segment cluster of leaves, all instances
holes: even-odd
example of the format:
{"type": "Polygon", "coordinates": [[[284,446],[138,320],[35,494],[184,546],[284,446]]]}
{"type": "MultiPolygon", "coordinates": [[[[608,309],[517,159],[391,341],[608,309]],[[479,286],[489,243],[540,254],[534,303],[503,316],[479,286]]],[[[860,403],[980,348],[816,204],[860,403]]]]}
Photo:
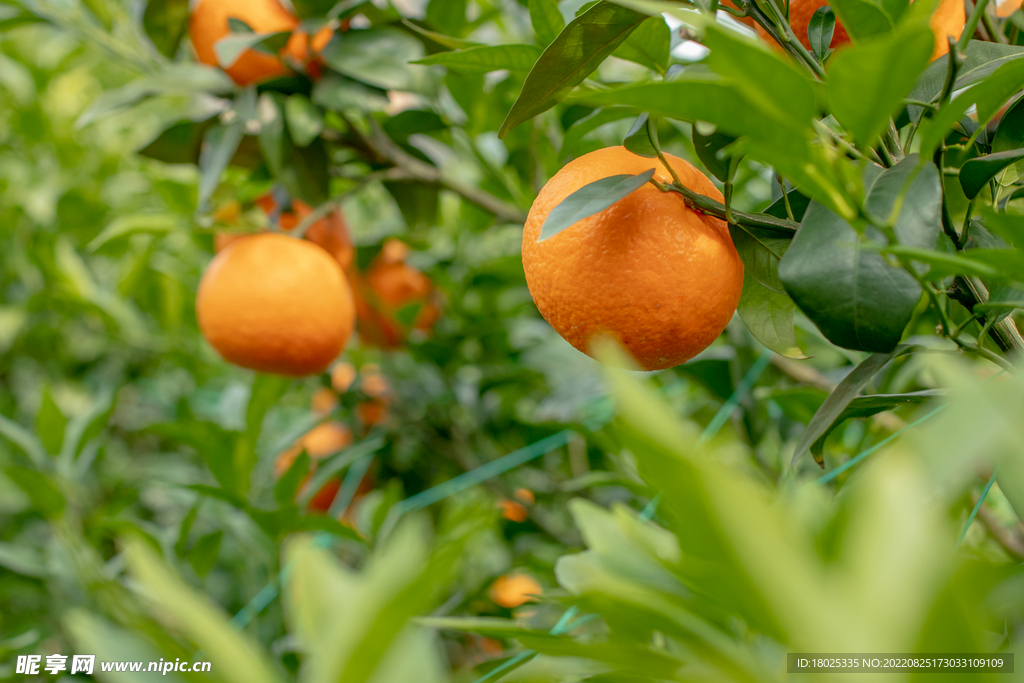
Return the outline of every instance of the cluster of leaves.
{"type": "MultiPolygon", "coordinates": [[[[962,366],[932,366],[924,352],[962,349],[995,362],[1018,342],[1012,314],[1022,302],[1018,161],[1024,105],[1013,104],[988,126],[1018,89],[1024,53],[1008,20],[998,44],[964,39],[951,57],[929,65],[928,1],[885,9],[857,0],[834,5],[856,45],[827,53],[828,13],[814,21],[811,54],[789,41],[785,58],[680,2],[431,0],[427,3],[293,2],[305,31],[351,19],[324,50],[322,70],[239,88],[217,69],[193,64],[185,35],[187,1],[151,0],[138,23],[118,0],[61,3],[0,0],[0,86],[11,95],[1,107],[0,220],[12,250],[2,255],[5,305],[0,311],[2,432],[0,586],[7,604],[0,630],[3,654],[94,649],[106,659],[192,658],[201,647],[223,680],[431,681],[491,674],[540,680],[775,680],[784,650],[1014,650],[1021,630],[1012,532],[993,523],[993,539],[975,528],[964,543],[977,557],[964,566],[954,559],[950,529],[970,511],[973,469],[1000,466],[999,484],[981,515],[1009,517],[1024,495],[1011,455],[1019,450],[1020,386],[1007,380],[979,386],[962,366]],[[518,256],[521,220],[539,188],[568,158],[621,141],[638,154],[677,153],[723,182],[725,204],[667,185],[698,209],[727,220],[748,272],[738,322],[701,358],[655,377],[667,409],[624,378],[613,378],[620,416],[614,423],[594,365],[557,340],[530,304],[518,256]],[[392,420],[366,434],[355,418],[358,384],[326,418],[308,410],[310,394],[330,378],[291,383],[229,370],[200,341],[189,303],[216,229],[229,228],[216,208],[276,188],[318,207],[343,206],[364,265],[396,233],[415,248],[415,260],[449,296],[437,330],[396,353],[354,346],[349,359],[379,365],[393,387],[392,420]],[[877,446],[908,419],[925,414],[952,384],[957,415],[922,437],[929,476],[912,454],[885,452],[836,502],[809,479],[815,467],[793,458],[809,452],[829,467],[877,446]],[[396,524],[407,497],[570,426],[579,437],[571,444],[435,507],[436,551],[426,549],[424,518],[396,524]],[[324,419],[347,421],[360,439],[320,464],[313,482],[302,484],[305,455],[275,483],[273,460],[301,434],[324,419]],[[370,459],[375,488],[356,508],[352,529],[304,507],[328,477],[361,475],[370,459]],[[509,612],[487,599],[487,584],[512,567],[530,570],[548,590],[545,603],[509,612]],[[672,56],[679,43],[661,12],[686,23],[711,53],[697,62],[672,56]],[[501,521],[495,504],[523,486],[538,496],[525,522],[501,521]],[[282,601],[241,609],[286,567],[282,601]],[[765,370],[760,344],[788,357],[814,356],[813,367],[780,358],[765,370]],[[469,630],[510,651],[486,662],[481,640],[469,630]],[[626,508],[644,508],[661,493],[654,524],[626,508]],[[441,631],[447,658],[439,655],[423,627],[441,631]],[[449,617],[406,623],[440,604],[449,617]],[[314,530],[318,549],[286,537],[314,530]],[[783,481],[775,507],[764,485],[783,481]]],[[[650,180],[643,177],[614,180],[565,204],[544,237],[650,180]]],[[[238,24],[217,48],[225,65],[247,47],[273,52],[288,35],[261,36],[238,24]]],[[[788,27],[783,12],[770,1],[743,8],[780,39],[788,27]]]]}

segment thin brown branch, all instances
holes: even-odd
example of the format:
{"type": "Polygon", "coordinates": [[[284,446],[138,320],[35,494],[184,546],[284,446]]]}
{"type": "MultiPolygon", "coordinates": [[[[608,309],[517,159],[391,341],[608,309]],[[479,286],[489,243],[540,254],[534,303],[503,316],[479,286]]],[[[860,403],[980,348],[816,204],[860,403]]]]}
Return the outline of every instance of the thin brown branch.
{"type": "MultiPolygon", "coordinates": [[[[1011,530],[1002,525],[996,518],[994,512],[983,502],[978,511],[977,517],[985,526],[994,540],[999,544],[1010,557],[1019,561],[1024,559],[1024,540],[1016,529],[1011,530]]],[[[980,498],[978,493],[972,492],[971,496],[975,506],[980,498]]]]}

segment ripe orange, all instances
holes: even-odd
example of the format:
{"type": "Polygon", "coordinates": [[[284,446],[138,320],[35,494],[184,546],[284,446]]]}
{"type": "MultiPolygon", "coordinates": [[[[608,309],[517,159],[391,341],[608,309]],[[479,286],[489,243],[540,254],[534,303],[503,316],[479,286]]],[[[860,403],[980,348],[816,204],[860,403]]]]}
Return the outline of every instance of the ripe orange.
{"type": "Polygon", "coordinates": [[[386,348],[399,348],[405,340],[406,331],[399,319],[400,310],[410,306],[419,306],[412,328],[423,331],[430,331],[439,316],[439,308],[432,282],[425,274],[405,262],[409,247],[397,240],[388,240],[363,276],[354,273],[352,278],[355,294],[360,339],[369,344],[386,348]]]}
{"type": "Polygon", "coordinates": [[[331,371],[331,383],[334,390],[340,393],[344,393],[349,389],[356,378],[356,369],[351,363],[345,362],[337,364],[331,371]]]}
{"type": "Polygon", "coordinates": [[[265,233],[241,237],[213,258],[200,283],[195,304],[199,326],[208,342],[229,362],[257,371],[293,376],[321,373],[340,353],[352,332],[354,324],[354,306],[350,289],[338,264],[320,248],[306,242],[275,233],[265,233]]]}
{"type": "MultiPolygon", "coordinates": [[[[597,336],[608,335],[622,343],[644,370],[664,369],[687,361],[713,342],[733,317],[742,289],[744,269],[724,222],[688,208],[680,194],[662,192],[648,183],[602,212],[583,219],[543,243],[537,241],[548,213],[571,193],[596,180],[619,174],[639,174],[656,167],[655,179],[672,183],[670,172],[658,161],[635,155],[621,146],[601,149],[578,158],[566,165],[546,184],[532,206],[524,227],[522,255],[528,287],[540,312],[561,336],[585,354],[597,336]]],[[[713,183],[683,159],[667,156],[683,183],[695,191],[721,201],[722,196],[713,183]]]]}
{"type": "Polygon", "coordinates": [[[523,503],[530,504],[535,503],[535,495],[530,489],[524,488],[518,488],[513,492],[514,497],[523,503]]]}
{"type": "MultiPolygon", "coordinates": [[[[312,429],[297,441],[292,447],[280,454],[275,462],[274,470],[276,478],[282,476],[292,465],[304,449],[313,462],[299,487],[300,492],[316,472],[317,462],[349,446],[353,440],[351,430],[341,422],[326,422],[312,429]]],[[[327,481],[310,499],[307,507],[311,511],[326,513],[329,509],[340,489],[342,481],[339,476],[327,481]]],[[[367,472],[356,493],[356,498],[366,493],[373,485],[371,475],[367,472]]]]}
{"type": "MultiPolygon", "coordinates": [[[[932,61],[948,53],[947,35],[958,39],[966,21],[965,9],[963,0],[942,0],[930,20],[930,26],[935,35],[935,47],[931,57],[932,61]]],[[[811,17],[820,7],[831,4],[826,0],[790,0],[790,24],[795,35],[806,48],[811,49],[807,30],[811,17]]],[[[837,21],[830,47],[836,48],[852,42],[843,25],[837,21]]],[[[755,27],[762,39],[771,40],[767,33],[759,25],[755,27]]]]}
{"type": "MultiPolygon", "coordinates": [[[[244,22],[257,33],[272,33],[296,30],[300,21],[277,0],[199,0],[190,17],[189,34],[199,61],[212,66],[219,66],[214,44],[231,33],[228,18],[235,18],[244,22]]],[[[242,53],[234,64],[224,70],[239,85],[246,85],[285,74],[289,70],[279,58],[250,48],[242,53]]]]}
{"type": "Polygon", "coordinates": [[[998,17],[1003,18],[1009,17],[1017,10],[1021,8],[1022,4],[1022,0],[999,0],[996,7],[996,13],[998,17]]]}
{"type": "Polygon", "coordinates": [[[501,576],[490,586],[489,595],[494,602],[503,607],[510,608],[517,607],[527,602],[537,601],[537,597],[543,593],[542,587],[535,579],[523,574],[501,576]]]}
{"type": "Polygon", "coordinates": [[[325,416],[335,409],[339,403],[337,394],[329,388],[321,387],[313,395],[311,403],[311,409],[314,414],[325,416]]]}
{"type": "Polygon", "coordinates": [[[505,499],[498,502],[498,506],[502,509],[502,517],[510,521],[517,522],[524,522],[529,516],[526,508],[521,503],[514,501],[505,499]]]}

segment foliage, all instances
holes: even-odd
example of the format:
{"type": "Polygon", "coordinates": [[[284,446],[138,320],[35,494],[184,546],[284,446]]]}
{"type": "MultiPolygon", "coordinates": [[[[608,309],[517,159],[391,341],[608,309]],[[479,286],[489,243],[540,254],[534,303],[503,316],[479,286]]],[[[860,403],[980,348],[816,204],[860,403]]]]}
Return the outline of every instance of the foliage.
{"type": "MultiPolygon", "coordinates": [[[[930,64],[929,2],[876,4],[844,0],[811,21],[808,52],[774,0],[737,4],[783,47],[756,42],[712,4],[652,0],[292,2],[306,30],[328,25],[336,32],[315,62],[282,78],[239,89],[218,69],[193,63],[186,35],[187,2],[0,0],[0,229],[8,246],[0,255],[0,596],[0,678],[13,676],[13,655],[96,650],[101,659],[210,658],[213,680],[471,681],[492,672],[491,680],[778,680],[786,651],[1014,652],[1021,637],[1020,543],[1013,511],[1024,511],[1024,474],[1019,463],[1024,390],[1012,362],[1024,347],[1016,326],[1024,300],[1020,13],[998,20],[981,1],[952,53],[930,64]],[[668,184],[691,207],[726,220],[747,272],[738,316],[717,343],[691,363],[641,379],[617,372],[607,376],[552,334],[530,303],[519,259],[522,220],[541,185],[572,157],[624,141],[638,155],[681,155],[722,182],[724,204],[668,184]],[[308,407],[330,376],[288,381],[230,369],[200,340],[191,301],[216,233],[269,229],[254,200],[268,191],[346,213],[362,269],[397,235],[445,296],[444,315],[431,334],[413,330],[399,351],[354,342],[345,355],[365,375],[376,365],[391,386],[390,418],[371,429],[357,415],[372,393],[358,380],[327,416],[308,407]],[[357,435],[354,445],[320,462],[314,480],[303,485],[304,456],[275,481],[274,461],[313,425],[342,420],[357,435]],[[491,581],[510,572],[530,572],[546,589],[541,603],[502,609],[486,595],[491,581]],[[511,452],[538,457],[467,489],[486,465],[511,452]],[[311,493],[336,476],[341,488],[330,515],[308,508],[311,493]],[[530,489],[524,522],[499,516],[518,489],[530,489]],[[826,51],[837,19],[856,42],[826,51]],[[999,482],[976,507],[977,492],[994,471],[999,482]],[[351,504],[366,471],[372,489],[351,504]],[[979,519],[957,541],[973,508],[979,519]],[[711,52],[694,58],[692,37],[711,52]]],[[[554,210],[545,238],[651,180],[642,176],[601,179],[554,210]]],[[[259,36],[238,25],[219,48],[225,62],[246,46],[272,52],[287,36],[259,36]]]]}

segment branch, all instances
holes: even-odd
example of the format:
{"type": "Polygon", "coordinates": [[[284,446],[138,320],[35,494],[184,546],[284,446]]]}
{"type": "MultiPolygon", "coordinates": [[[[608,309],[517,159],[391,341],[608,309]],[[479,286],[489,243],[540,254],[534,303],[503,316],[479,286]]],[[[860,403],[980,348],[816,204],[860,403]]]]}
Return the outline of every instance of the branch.
{"type": "MultiPolygon", "coordinates": [[[[967,309],[973,315],[975,306],[989,302],[989,292],[978,277],[957,276],[947,294],[967,309]]],[[[1007,316],[1002,320],[992,325],[989,329],[989,335],[1005,355],[1024,355],[1024,341],[1011,316],[1007,316]]],[[[977,317],[982,325],[986,324],[986,317],[982,315],[977,317]]]]}
{"type": "MultiPolygon", "coordinates": [[[[982,522],[996,542],[1015,560],[1024,560],[1024,540],[1021,539],[1020,534],[1010,530],[1001,525],[987,505],[983,503],[978,511],[977,518],[982,522]]],[[[978,501],[979,494],[972,492],[971,497],[975,505],[978,501]]]]}
{"type": "Polygon", "coordinates": [[[711,198],[693,191],[680,184],[664,184],[651,180],[661,191],[675,191],[683,196],[689,208],[728,221],[727,214],[731,216],[731,222],[739,226],[759,228],[787,234],[791,236],[795,233],[800,224],[795,221],[777,218],[764,214],[743,212],[732,210],[728,214],[725,205],[711,198]]]}

